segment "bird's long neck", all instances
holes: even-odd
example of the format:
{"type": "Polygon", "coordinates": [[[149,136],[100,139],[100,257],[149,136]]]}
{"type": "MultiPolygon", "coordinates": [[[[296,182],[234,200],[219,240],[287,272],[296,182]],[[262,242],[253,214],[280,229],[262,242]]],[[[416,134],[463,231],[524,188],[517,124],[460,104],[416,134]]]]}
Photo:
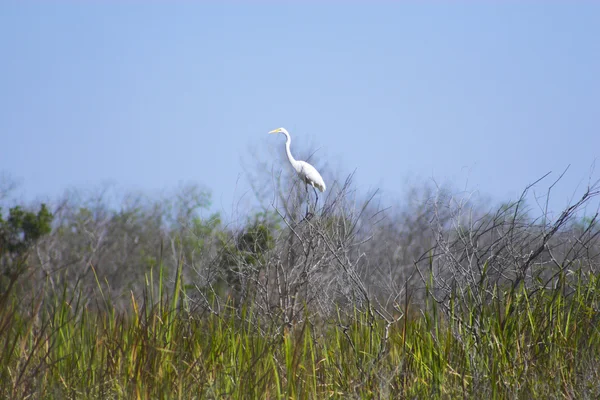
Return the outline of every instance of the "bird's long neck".
{"type": "Polygon", "coordinates": [[[296,167],[297,162],[293,156],[292,155],[290,149],[291,139],[290,135],[286,132],[283,132],[287,139],[286,142],[286,150],[287,156],[292,166],[296,167]]]}

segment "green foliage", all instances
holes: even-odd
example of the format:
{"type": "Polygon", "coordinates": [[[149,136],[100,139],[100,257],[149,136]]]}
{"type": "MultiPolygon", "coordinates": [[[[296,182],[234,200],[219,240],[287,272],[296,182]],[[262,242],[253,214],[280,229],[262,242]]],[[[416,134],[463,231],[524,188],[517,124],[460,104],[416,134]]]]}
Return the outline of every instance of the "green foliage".
{"type": "Polygon", "coordinates": [[[247,272],[249,266],[255,271],[260,270],[261,266],[265,261],[265,254],[274,247],[275,243],[274,233],[279,227],[279,222],[273,214],[265,212],[266,213],[257,213],[241,232],[232,239],[226,235],[220,235],[220,242],[221,252],[220,267],[227,277],[227,284],[235,290],[239,290],[240,286],[240,272],[247,272]]]}
{"type": "Polygon", "coordinates": [[[266,225],[260,222],[253,223],[239,236],[237,243],[237,251],[243,256],[245,264],[256,265],[262,258],[263,254],[274,246],[274,241],[271,229],[266,225]]]}
{"type": "Polygon", "coordinates": [[[221,216],[217,213],[213,213],[208,219],[204,219],[198,216],[192,218],[189,231],[185,238],[185,242],[188,247],[197,251],[203,251],[206,247],[213,236],[221,226],[221,216]]]}
{"type": "Polygon", "coordinates": [[[43,203],[37,213],[25,210],[19,206],[14,207],[10,209],[7,219],[3,219],[0,208],[0,255],[6,254],[10,254],[14,256],[24,255],[31,246],[33,244],[44,235],[50,233],[53,216],[43,203]]]}

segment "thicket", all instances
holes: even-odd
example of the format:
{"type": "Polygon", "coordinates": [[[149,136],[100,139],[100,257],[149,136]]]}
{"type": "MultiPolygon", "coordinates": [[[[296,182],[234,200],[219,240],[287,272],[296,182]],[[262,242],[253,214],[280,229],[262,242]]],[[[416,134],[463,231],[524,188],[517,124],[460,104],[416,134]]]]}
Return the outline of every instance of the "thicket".
{"type": "Polygon", "coordinates": [[[492,208],[446,189],[425,186],[411,190],[400,206],[384,209],[376,203],[376,192],[364,198],[353,189],[352,178],[333,183],[318,204],[292,176],[270,176],[272,196],[259,196],[263,207],[240,223],[225,222],[219,214],[209,214],[210,193],[196,186],[183,187],[174,197],[160,200],[128,195],[117,208],[101,192],[83,197],[73,192],[52,206],[5,206],[0,218],[0,398],[452,398],[456,397],[529,398],[597,398],[600,394],[600,301],[598,212],[589,212],[599,194],[598,185],[591,184],[579,199],[554,216],[543,203],[535,210],[525,202],[533,186],[526,188],[521,198],[492,208]]]}

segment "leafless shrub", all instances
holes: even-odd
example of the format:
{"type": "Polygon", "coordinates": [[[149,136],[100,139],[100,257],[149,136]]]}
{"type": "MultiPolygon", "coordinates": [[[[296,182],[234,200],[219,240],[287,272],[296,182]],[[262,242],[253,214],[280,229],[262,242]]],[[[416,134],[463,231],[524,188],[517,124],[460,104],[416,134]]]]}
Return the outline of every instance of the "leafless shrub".
{"type": "MultiPolygon", "coordinates": [[[[484,304],[497,297],[499,290],[513,291],[522,286],[530,293],[554,286],[559,278],[563,279],[568,275],[577,272],[594,272],[598,270],[598,258],[600,251],[597,210],[591,217],[581,219],[581,213],[592,200],[600,194],[598,183],[590,184],[578,200],[566,208],[554,219],[546,207],[542,208],[543,214],[539,217],[533,217],[526,205],[527,196],[540,179],[525,189],[518,200],[505,204],[486,214],[475,213],[463,200],[451,197],[436,198],[433,203],[435,212],[432,227],[435,239],[434,245],[415,262],[423,285],[427,286],[430,294],[451,314],[451,299],[459,303],[465,299],[470,303],[464,307],[472,307],[484,304]],[[450,213],[452,217],[449,227],[447,217],[450,213]]],[[[548,197],[556,181],[548,190],[548,197]]]]}

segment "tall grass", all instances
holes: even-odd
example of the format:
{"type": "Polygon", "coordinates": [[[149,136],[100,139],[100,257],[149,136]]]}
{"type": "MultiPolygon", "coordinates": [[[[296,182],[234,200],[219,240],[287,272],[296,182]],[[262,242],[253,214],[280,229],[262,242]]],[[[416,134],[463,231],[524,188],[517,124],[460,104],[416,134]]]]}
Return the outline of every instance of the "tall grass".
{"type": "Polygon", "coordinates": [[[564,276],[554,289],[528,292],[522,288],[510,289],[496,288],[492,301],[482,307],[469,307],[469,299],[451,303],[451,317],[446,319],[430,297],[420,311],[389,326],[368,312],[356,310],[351,316],[312,322],[307,317],[301,325],[284,328],[262,321],[250,304],[243,308],[226,307],[222,314],[193,312],[186,299],[179,271],[173,293],[165,293],[164,274],[159,268],[156,276],[151,272],[146,279],[147,290],[138,298],[131,295],[131,312],[118,312],[104,295],[99,281],[96,295],[104,302],[93,307],[84,306],[82,293],[41,291],[27,304],[20,304],[17,285],[12,285],[0,309],[0,397],[13,399],[30,398],[43,399],[72,398],[162,399],[251,398],[263,399],[302,398],[593,398],[600,397],[600,335],[599,331],[600,279],[593,274],[575,277],[567,288],[564,276]]]}

